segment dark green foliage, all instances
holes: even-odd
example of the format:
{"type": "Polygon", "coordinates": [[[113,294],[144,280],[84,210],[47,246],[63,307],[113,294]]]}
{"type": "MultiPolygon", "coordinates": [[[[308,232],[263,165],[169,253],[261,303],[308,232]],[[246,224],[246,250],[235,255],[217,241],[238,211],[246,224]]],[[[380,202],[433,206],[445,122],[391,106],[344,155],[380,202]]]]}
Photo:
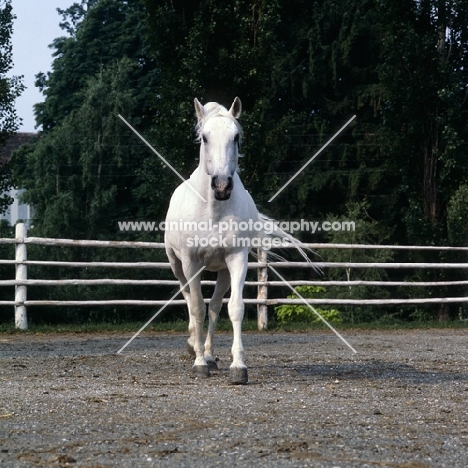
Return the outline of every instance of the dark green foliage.
{"type": "MultiPolygon", "coordinates": [[[[17,116],[16,111],[14,106],[16,97],[19,97],[24,88],[22,81],[22,77],[14,76],[8,76],[8,72],[13,68],[11,38],[13,26],[13,19],[15,18],[10,0],[1,0],[0,3],[0,148],[4,145],[7,139],[18,129],[20,120],[17,116]]],[[[11,166],[3,161],[0,156],[0,214],[6,211],[12,201],[10,197],[4,193],[10,190],[13,185],[11,178],[11,166]]]]}
{"type": "MultiPolygon", "coordinates": [[[[373,2],[358,2],[352,9],[348,5],[336,6],[336,2],[282,1],[243,1],[224,2],[214,0],[206,2],[147,2],[153,35],[153,47],[156,59],[164,63],[159,94],[163,111],[158,117],[157,128],[172,128],[171,154],[187,159],[187,153],[196,154],[185,136],[193,121],[191,102],[194,95],[205,101],[218,100],[228,106],[236,94],[242,98],[245,111],[242,120],[246,137],[243,151],[246,155],[242,162],[244,184],[253,192],[260,207],[278,218],[313,214],[324,214],[337,208],[349,196],[354,197],[376,189],[375,175],[350,181],[350,174],[362,161],[372,159],[374,166],[380,164],[375,149],[363,142],[362,136],[375,130],[380,92],[377,83],[378,45],[373,2]],[[298,199],[292,214],[289,205],[284,203],[266,204],[267,199],[357,110],[360,118],[360,134],[348,139],[345,153],[334,156],[338,151],[327,152],[326,163],[318,161],[312,169],[282,196],[298,199]],[[365,44],[370,48],[364,54],[360,51],[365,44]],[[179,143],[172,135],[180,133],[179,143]],[[177,114],[170,110],[178,108],[182,111],[177,114]],[[167,40],[169,30],[172,36],[167,40]]],[[[168,146],[162,141],[160,147],[168,146]]],[[[361,173],[371,173],[364,169],[361,173]]]]}
{"type": "MultiPolygon", "coordinates": [[[[310,323],[322,323],[320,316],[329,323],[339,323],[343,321],[340,313],[336,308],[326,309],[322,307],[309,307],[305,305],[282,305],[274,308],[277,320],[282,324],[284,324],[296,321],[310,323]]],[[[299,286],[293,289],[297,292],[287,297],[291,299],[299,299],[299,293],[301,297],[305,299],[313,299],[323,297],[323,293],[326,293],[326,288],[319,286],[299,286]]]]}
{"type": "Polygon", "coordinates": [[[2,0],[0,3],[0,144],[3,144],[7,137],[17,130],[19,121],[14,106],[14,101],[21,93],[24,88],[20,77],[14,76],[15,77],[8,76],[8,72],[12,69],[13,65],[11,37],[13,28],[13,20],[15,17],[13,13],[13,8],[11,4],[11,0],[2,0]]]}
{"type": "MultiPolygon", "coordinates": [[[[340,244],[376,245],[387,244],[393,234],[369,215],[367,203],[347,203],[346,208],[345,219],[355,221],[354,230],[346,231],[328,231],[326,238],[328,242],[340,244]]],[[[392,262],[394,253],[389,250],[348,248],[350,249],[325,249],[320,251],[322,258],[329,262],[339,261],[363,263],[392,262]]],[[[331,298],[354,299],[364,298],[369,299],[383,299],[391,297],[392,289],[370,285],[351,285],[349,286],[332,286],[327,289],[327,297],[331,298]]],[[[381,269],[328,268],[324,273],[324,279],[331,280],[352,281],[356,280],[367,281],[387,281],[391,279],[388,271],[381,269]]],[[[377,319],[389,308],[381,307],[371,307],[363,305],[342,308],[341,312],[345,320],[352,323],[377,319]]],[[[333,222],[335,217],[331,214],[327,217],[333,222]]],[[[402,292],[402,298],[408,292],[402,292]]]]}
{"type": "Polygon", "coordinates": [[[146,213],[140,213],[144,205],[138,192],[141,178],[140,170],[146,151],[123,125],[117,114],[133,116],[139,111],[141,103],[140,92],[128,86],[138,71],[138,65],[125,57],[120,61],[103,69],[87,82],[87,86],[82,92],[82,105],[63,119],[54,129],[44,133],[33,148],[27,148],[17,155],[17,178],[23,186],[29,188],[24,199],[34,205],[36,212],[35,231],[50,237],[97,239],[115,238],[118,234],[118,220],[138,218],[146,213]]]}
{"type": "MultiPolygon", "coordinates": [[[[44,127],[35,145],[23,148],[14,156],[15,182],[28,190],[23,199],[35,207],[35,220],[30,235],[78,239],[146,240],[161,241],[154,233],[119,232],[118,221],[145,218],[153,213],[152,219],[160,219],[165,210],[165,205],[151,205],[143,188],[148,179],[144,171],[144,160],[149,151],[117,116],[122,115],[143,132],[148,128],[152,113],[152,85],[157,72],[146,54],[146,25],[143,8],[138,2],[88,1],[71,7],[65,13],[63,26],[73,36],[55,41],[56,57],[52,72],[42,83],[46,100],[39,108],[38,123],[44,127]]],[[[56,299],[155,298],[161,293],[155,288],[109,287],[72,287],[30,288],[29,298],[56,299]]],[[[117,321],[140,318],[146,310],[125,308],[97,309],[49,309],[38,309],[34,315],[36,321],[74,320],[80,321],[108,319],[117,321]]],[[[30,255],[37,260],[84,261],[134,261],[135,251],[113,251],[86,249],[36,248],[32,246],[30,255]]],[[[30,268],[30,275],[48,279],[120,277],[147,279],[168,276],[167,272],[137,271],[118,272],[105,270],[30,268]]],[[[140,252],[140,261],[162,261],[165,257],[164,252],[140,252]]],[[[158,192],[156,183],[151,190],[158,192]]]]}
{"type": "MultiPolygon", "coordinates": [[[[300,234],[303,241],[380,244],[468,245],[467,84],[468,6],[456,0],[353,0],[349,2],[297,0],[134,0],[83,0],[63,12],[62,26],[68,36],[54,40],[55,59],[51,73],[37,78],[46,100],[36,107],[38,124],[44,129],[35,146],[18,151],[14,164],[15,181],[28,190],[26,198],[37,210],[33,233],[53,237],[162,240],[149,233],[118,233],[117,220],[162,220],[178,180],[116,116],[121,112],[186,178],[197,166],[198,147],[194,140],[194,96],[204,102],[216,100],[229,107],[236,95],[242,99],[244,112],[241,117],[245,135],[241,165],[243,181],[263,212],[279,220],[355,221],[356,231],[300,234]],[[358,118],[271,204],[267,200],[354,114],[358,118]]],[[[320,252],[324,261],[456,261],[467,255],[420,251],[389,253],[383,250],[329,250],[320,252]]],[[[323,279],[404,280],[462,279],[463,272],[430,270],[421,271],[329,270],[323,279]]],[[[350,288],[329,287],[325,293],[331,297],[374,298],[435,295],[466,295],[466,288],[433,290],[354,286],[350,288]]],[[[374,320],[385,312],[405,319],[456,316],[459,308],[369,308],[365,306],[339,309],[346,321],[374,320]]],[[[43,251],[37,255],[92,260],[117,254],[75,251],[50,253],[43,251]]],[[[131,293],[101,289],[97,296],[131,293]]],[[[304,278],[304,271],[288,271],[289,278],[304,278]]],[[[129,253],[119,253],[115,258],[132,257],[129,253]]]]}
{"type": "Polygon", "coordinates": [[[467,179],[466,151],[468,104],[466,97],[468,74],[465,64],[468,54],[466,49],[468,12],[466,5],[456,1],[425,1],[419,2],[394,0],[386,2],[382,8],[382,58],[379,70],[380,79],[385,88],[385,99],[382,111],[382,121],[383,149],[393,163],[392,174],[399,202],[395,209],[398,219],[402,220],[401,240],[413,243],[447,243],[447,229],[446,225],[447,205],[452,196],[467,179]]]}
{"type": "Polygon", "coordinates": [[[447,209],[447,215],[448,237],[450,245],[459,246],[466,246],[468,237],[468,225],[467,221],[468,215],[468,184],[461,184],[453,194],[449,201],[447,209]]]}
{"type": "MultiPolygon", "coordinates": [[[[133,89],[138,88],[140,92],[151,85],[153,66],[146,52],[146,43],[147,33],[144,8],[139,0],[130,2],[119,0],[82,0],[80,4],[76,3],[67,9],[59,11],[63,17],[61,26],[70,35],[55,39],[52,46],[55,50],[52,71],[46,75],[42,73],[37,74],[37,85],[45,96],[45,102],[36,105],[36,117],[38,125],[42,125],[43,130],[49,130],[59,123],[73,111],[78,109],[83,102],[84,97],[82,92],[90,78],[101,72],[103,68],[120,61],[123,58],[130,58],[140,69],[140,74],[133,76],[133,80],[127,83],[128,88],[133,89]]],[[[144,107],[140,118],[144,117],[144,107]]],[[[146,96],[141,95],[142,100],[146,96]]]]}
{"type": "MultiPolygon", "coordinates": [[[[6,259],[13,260],[15,254],[14,249],[14,245],[8,244],[0,244],[0,259],[6,259]]],[[[0,220],[0,238],[10,238],[14,237],[14,230],[6,220],[0,220]]],[[[0,265],[0,279],[14,279],[15,273],[14,265],[0,265]]],[[[0,300],[9,301],[14,300],[14,286],[8,287],[0,287],[0,300]]],[[[6,321],[11,321],[13,317],[13,307],[0,307],[0,323],[6,321]]]]}

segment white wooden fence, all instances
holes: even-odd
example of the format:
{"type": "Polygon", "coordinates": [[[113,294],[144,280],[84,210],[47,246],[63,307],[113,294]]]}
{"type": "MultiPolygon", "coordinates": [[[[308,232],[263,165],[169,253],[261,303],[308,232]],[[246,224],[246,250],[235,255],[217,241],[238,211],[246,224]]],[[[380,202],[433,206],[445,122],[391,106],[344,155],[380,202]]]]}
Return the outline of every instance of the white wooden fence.
{"type": "MultiPolygon", "coordinates": [[[[0,244],[15,244],[15,260],[0,259],[0,265],[15,265],[16,271],[15,279],[0,279],[0,286],[15,286],[15,298],[10,301],[0,301],[0,306],[14,306],[16,328],[27,329],[27,307],[36,306],[111,306],[119,305],[136,306],[163,306],[168,300],[89,300],[71,301],[27,300],[27,286],[102,285],[143,285],[180,286],[176,280],[87,279],[71,279],[61,280],[27,279],[27,267],[32,265],[91,268],[99,267],[123,269],[128,268],[170,269],[169,263],[159,262],[78,262],[36,261],[27,259],[27,244],[66,247],[86,247],[148,249],[164,249],[164,243],[58,239],[48,238],[28,237],[25,224],[20,223],[16,225],[15,239],[0,238],[0,244]]],[[[268,279],[269,266],[276,268],[311,268],[311,264],[306,262],[269,262],[264,251],[258,251],[258,261],[248,263],[250,269],[257,269],[258,281],[246,281],[246,286],[256,286],[258,290],[257,299],[244,299],[245,304],[256,304],[258,309],[258,329],[267,329],[267,306],[281,304],[303,304],[302,299],[276,298],[268,298],[268,287],[286,286],[283,281],[268,279]]],[[[468,302],[468,289],[467,295],[459,297],[439,297],[404,299],[307,299],[308,304],[355,305],[366,305],[444,303],[457,303],[468,302]]],[[[468,280],[456,281],[409,282],[405,281],[364,281],[360,280],[348,281],[294,280],[287,283],[292,286],[401,286],[411,286],[415,287],[468,285],[468,280]]],[[[386,263],[332,262],[320,261],[313,264],[321,269],[330,268],[344,268],[351,269],[370,268],[393,269],[411,268],[416,269],[468,269],[468,263],[386,263]]],[[[347,244],[302,244],[302,246],[313,250],[326,249],[378,249],[452,251],[468,252],[468,247],[371,245],[347,244]]],[[[175,305],[185,304],[185,300],[180,299],[170,302],[175,305]]],[[[202,285],[214,285],[216,281],[202,281],[202,285]]]]}

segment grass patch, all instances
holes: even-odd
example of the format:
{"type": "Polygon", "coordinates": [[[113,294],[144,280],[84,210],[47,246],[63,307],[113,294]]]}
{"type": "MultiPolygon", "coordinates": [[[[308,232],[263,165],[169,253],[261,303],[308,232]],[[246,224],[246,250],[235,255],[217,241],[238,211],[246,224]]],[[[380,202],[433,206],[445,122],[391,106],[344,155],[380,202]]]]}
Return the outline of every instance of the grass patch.
{"type": "MultiPolygon", "coordinates": [[[[15,333],[42,333],[46,334],[63,333],[136,333],[145,322],[111,323],[107,322],[95,323],[90,322],[82,324],[30,324],[27,332],[16,330],[13,323],[0,323],[0,333],[7,334],[15,333]]],[[[358,323],[344,323],[333,324],[334,328],[341,330],[404,330],[427,329],[468,329],[468,321],[447,321],[443,322],[433,321],[406,321],[386,318],[378,321],[358,323]]],[[[304,332],[318,330],[329,330],[323,323],[295,322],[283,324],[271,319],[268,325],[268,332],[304,332]]],[[[179,321],[170,322],[157,322],[149,325],[144,332],[187,333],[188,321],[179,321]]],[[[220,319],[216,330],[229,333],[232,329],[229,319],[220,319]]],[[[247,332],[258,331],[256,320],[243,320],[243,330],[247,332]]]]}
{"type": "MultiPolygon", "coordinates": [[[[406,321],[396,319],[392,320],[380,320],[369,322],[354,323],[346,322],[331,325],[338,330],[405,330],[428,329],[468,329],[468,322],[464,321],[446,321],[442,322],[436,321],[406,321]]],[[[295,322],[287,324],[282,324],[276,323],[274,327],[269,323],[269,329],[294,332],[292,331],[324,330],[328,330],[328,327],[322,323],[313,324],[305,322],[295,322]]]]}
{"type": "MultiPolygon", "coordinates": [[[[80,333],[135,333],[143,326],[144,322],[124,322],[120,323],[100,322],[88,322],[90,323],[72,324],[36,324],[32,323],[28,325],[28,329],[26,332],[15,329],[14,324],[0,324],[0,333],[42,333],[46,334],[59,333],[71,333],[75,334],[80,333]]],[[[162,322],[154,325],[150,324],[145,330],[146,332],[150,331],[173,332],[182,332],[187,330],[188,322],[179,321],[173,322],[162,322]]]]}

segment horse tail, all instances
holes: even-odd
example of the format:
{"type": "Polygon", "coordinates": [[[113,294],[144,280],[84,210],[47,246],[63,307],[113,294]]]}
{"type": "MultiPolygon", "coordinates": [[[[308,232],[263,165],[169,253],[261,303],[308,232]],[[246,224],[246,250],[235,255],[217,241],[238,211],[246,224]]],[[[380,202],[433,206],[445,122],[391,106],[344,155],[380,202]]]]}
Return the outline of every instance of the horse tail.
{"type": "MultiPolygon", "coordinates": [[[[259,219],[263,226],[263,231],[259,232],[259,237],[263,239],[267,239],[271,242],[262,242],[262,245],[272,243],[274,239],[279,239],[281,245],[287,244],[291,244],[314,270],[321,273],[320,268],[310,259],[309,255],[317,256],[318,254],[309,248],[302,245],[303,244],[290,233],[284,230],[279,227],[279,222],[261,213],[258,213],[259,219]]],[[[279,261],[287,261],[283,256],[271,251],[266,245],[261,249],[267,253],[267,257],[279,261]]]]}

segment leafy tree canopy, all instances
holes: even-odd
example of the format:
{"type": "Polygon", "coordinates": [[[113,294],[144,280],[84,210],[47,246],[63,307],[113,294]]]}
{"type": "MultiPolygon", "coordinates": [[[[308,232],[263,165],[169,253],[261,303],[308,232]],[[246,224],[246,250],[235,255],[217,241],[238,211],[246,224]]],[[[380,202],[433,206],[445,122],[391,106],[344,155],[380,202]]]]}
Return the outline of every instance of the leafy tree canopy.
{"type": "MultiPolygon", "coordinates": [[[[262,211],[278,219],[353,219],[362,231],[354,235],[356,242],[415,244],[466,244],[468,193],[467,189],[468,81],[468,6],[457,0],[352,0],[345,3],[328,0],[101,0],[81,0],[61,13],[65,35],[52,43],[55,58],[51,73],[37,75],[37,83],[44,94],[44,102],[36,106],[37,123],[44,130],[35,146],[19,153],[14,167],[18,183],[28,190],[27,199],[36,209],[35,230],[52,236],[117,238],[116,220],[123,219],[163,220],[170,195],[180,182],[116,117],[120,112],[187,178],[197,165],[198,146],[194,141],[193,97],[230,106],[235,95],[242,99],[244,111],[242,119],[245,135],[241,164],[242,178],[262,211]],[[267,201],[353,114],[358,117],[272,204],[267,201]]],[[[382,253],[365,253],[366,259],[382,259],[382,253]]]]}
{"type": "Polygon", "coordinates": [[[152,83],[151,72],[154,68],[146,52],[147,35],[144,9],[140,1],[136,0],[131,2],[120,0],[83,0],[64,10],[58,10],[63,19],[60,25],[69,35],[55,39],[52,44],[54,59],[51,72],[37,74],[36,84],[45,96],[44,102],[35,106],[37,124],[42,126],[44,131],[49,130],[82,104],[84,95],[80,92],[86,87],[88,80],[109,64],[114,63],[124,57],[130,58],[139,64],[140,74],[128,83],[129,88],[137,88],[147,89],[152,83]]]}
{"type": "Polygon", "coordinates": [[[140,186],[145,179],[142,160],[147,152],[120,120],[118,114],[124,115],[143,131],[149,124],[152,111],[152,85],[157,74],[150,60],[145,54],[146,33],[143,6],[138,2],[100,0],[102,1],[83,1],[62,12],[63,18],[62,27],[72,36],[56,39],[52,45],[56,50],[52,71],[47,77],[41,76],[45,101],[36,107],[39,112],[38,123],[43,125],[43,131],[36,145],[22,150],[15,158],[15,175],[19,185],[28,189],[24,199],[35,207],[34,228],[43,235],[79,238],[115,238],[118,232],[117,220],[138,217],[145,206],[145,197],[140,186]]]}
{"type": "MultiPolygon", "coordinates": [[[[454,0],[397,1],[355,0],[346,4],[332,1],[278,0],[189,1],[185,0],[136,1],[84,0],[62,12],[62,26],[69,36],[54,40],[55,58],[51,74],[37,77],[46,100],[36,108],[45,133],[82,112],[91,78],[104,74],[125,56],[135,65],[127,79],[135,100],[132,122],[145,131],[157,148],[187,177],[197,164],[197,150],[193,136],[193,97],[204,101],[217,100],[229,106],[235,94],[241,97],[245,112],[241,120],[245,130],[243,177],[261,209],[278,218],[344,216],[350,203],[365,204],[368,215],[382,226],[382,237],[392,230],[398,243],[408,241],[419,225],[420,238],[446,239],[448,205],[466,177],[466,62],[467,8],[454,0]],[[266,203],[270,196],[296,172],[353,113],[358,119],[272,204],[266,203]]],[[[177,178],[161,177],[161,164],[155,155],[146,153],[134,175],[139,187],[134,187],[152,216],[164,211],[156,209],[178,184],[177,178]]]]}
{"type": "MultiPolygon", "coordinates": [[[[15,17],[12,10],[11,0],[1,0],[0,3],[0,147],[3,146],[8,137],[18,130],[20,121],[18,117],[14,106],[15,100],[20,95],[24,88],[21,77],[16,76],[12,77],[7,76],[8,72],[13,68],[11,36],[13,31],[13,21],[15,17]]],[[[11,169],[9,164],[2,165],[2,161],[0,159],[0,213],[4,212],[12,202],[11,198],[3,193],[7,191],[12,187],[11,174],[11,169]]]]}

